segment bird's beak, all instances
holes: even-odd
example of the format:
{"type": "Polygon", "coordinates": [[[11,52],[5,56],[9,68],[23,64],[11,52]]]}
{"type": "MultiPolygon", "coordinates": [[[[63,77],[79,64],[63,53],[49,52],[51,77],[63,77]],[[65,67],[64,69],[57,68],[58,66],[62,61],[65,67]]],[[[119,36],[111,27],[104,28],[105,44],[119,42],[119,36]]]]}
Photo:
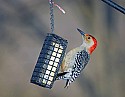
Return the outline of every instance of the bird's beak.
{"type": "Polygon", "coordinates": [[[77,29],[83,37],[84,38],[85,37],[85,33],[83,31],[78,28],[77,29]]]}

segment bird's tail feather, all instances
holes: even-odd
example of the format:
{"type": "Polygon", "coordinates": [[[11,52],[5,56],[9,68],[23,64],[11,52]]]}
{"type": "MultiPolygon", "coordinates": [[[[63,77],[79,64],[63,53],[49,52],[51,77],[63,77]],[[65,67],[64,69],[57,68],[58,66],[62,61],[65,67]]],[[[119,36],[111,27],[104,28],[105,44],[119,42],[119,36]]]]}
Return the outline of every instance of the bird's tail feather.
{"type": "Polygon", "coordinates": [[[67,79],[66,84],[64,88],[68,88],[70,84],[69,81],[69,79],[67,79]]]}

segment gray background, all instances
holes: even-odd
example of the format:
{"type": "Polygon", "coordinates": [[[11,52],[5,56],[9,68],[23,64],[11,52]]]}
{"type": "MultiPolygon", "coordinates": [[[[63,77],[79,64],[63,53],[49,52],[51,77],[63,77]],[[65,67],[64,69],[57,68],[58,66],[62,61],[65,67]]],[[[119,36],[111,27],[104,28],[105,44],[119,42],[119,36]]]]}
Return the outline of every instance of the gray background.
{"type": "MultiPolygon", "coordinates": [[[[124,94],[125,88],[125,17],[123,14],[108,6],[100,0],[53,0],[59,5],[66,10],[66,15],[62,14],[58,9],[59,8],[54,7],[55,21],[55,33],[68,40],[69,44],[68,47],[67,52],[72,49],[80,45],[82,41],[80,34],[76,31],[76,27],[96,37],[98,41],[98,46],[91,56],[91,59],[89,63],[78,79],[67,89],[62,88],[65,86],[64,81],[57,81],[51,90],[39,87],[30,83],[30,79],[36,62],[44,40],[47,32],[50,32],[50,21],[48,0],[0,0],[0,97],[125,97],[125,92],[124,94]]],[[[113,0],[121,5],[125,7],[125,0],[113,0]]]]}

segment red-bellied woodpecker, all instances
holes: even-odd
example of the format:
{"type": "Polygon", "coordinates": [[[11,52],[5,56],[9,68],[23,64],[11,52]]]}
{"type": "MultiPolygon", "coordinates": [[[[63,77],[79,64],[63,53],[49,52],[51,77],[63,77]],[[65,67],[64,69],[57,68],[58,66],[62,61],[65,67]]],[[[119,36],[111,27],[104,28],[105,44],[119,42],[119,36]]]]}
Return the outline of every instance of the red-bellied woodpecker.
{"type": "Polygon", "coordinates": [[[81,71],[84,69],[88,62],[90,58],[90,54],[92,54],[92,53],[95,49],[97,45],[97,40],[91,35],[85,33],[79,29],[76,29],[81,33],[83,40],[83,41],[82,45],[68,52],[65,57],[63,62],[62,63],[61,68],[60,66],[60,71],[61,71],[57,76],[57,80],[64,79],[62,80],[66,80],[66,86],[64,87],[68,87],[70,84],[70,83],[74,82],[76,78],[80,75],[81,71]]]}

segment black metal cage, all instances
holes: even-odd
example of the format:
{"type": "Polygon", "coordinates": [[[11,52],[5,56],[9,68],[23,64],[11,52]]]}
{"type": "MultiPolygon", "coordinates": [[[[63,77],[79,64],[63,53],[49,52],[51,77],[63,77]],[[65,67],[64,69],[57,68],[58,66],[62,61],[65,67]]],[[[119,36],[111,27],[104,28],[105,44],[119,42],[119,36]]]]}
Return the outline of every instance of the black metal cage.
{"type": "Polygon", "coordinates": [[[41,51],[39,56],[34,70],[31,78],[31,83],[33,83],[40,86],[48,88],[52,88],[53,84],[56,79],[57,74],[58,74],[59,69],[64,57],[68,42],[66,42],[68,41],[59,36],[55,34],[49,33],[48,33],[45,40],[41,51]]]}

